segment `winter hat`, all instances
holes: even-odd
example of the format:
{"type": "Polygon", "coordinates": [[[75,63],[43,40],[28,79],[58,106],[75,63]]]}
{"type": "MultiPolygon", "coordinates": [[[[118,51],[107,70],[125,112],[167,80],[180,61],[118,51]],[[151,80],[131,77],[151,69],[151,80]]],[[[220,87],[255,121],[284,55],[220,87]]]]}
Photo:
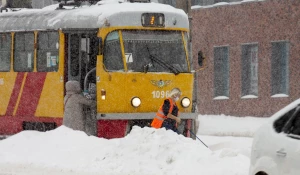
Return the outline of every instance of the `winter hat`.
{"type": "Polygon", "coordinates": [[[175,95],[180,94],[181,96],[181,90],[178,88],[173,88],[170,93],[169,96],[171,97],[175,95]]]}
{"type": "Polygon", "coordinates": [[[80,83],[77,81],[68,81],[66,84],[66,90],[67,92],[71,92],[80,93],[81,92],[80,83]]]}

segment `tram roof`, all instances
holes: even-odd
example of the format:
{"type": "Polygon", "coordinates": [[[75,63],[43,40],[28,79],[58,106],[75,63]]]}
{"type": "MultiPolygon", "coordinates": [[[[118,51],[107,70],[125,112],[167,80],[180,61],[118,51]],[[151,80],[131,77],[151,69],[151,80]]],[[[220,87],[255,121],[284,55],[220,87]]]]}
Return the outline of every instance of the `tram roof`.
{"type": "Polygon", "coordinates": [[[74,9],[66,9],[56,10],[52,8],[36,9],[25,9],[15,12],[0,13],[0,32],[15,31],[49,30],[66,29],[75,29],[98,28],[104,27],[107,22],[112,26],[141,26],[141,14],[146,13],[164,13],[165,17],[165,28],[169,27],[184,28],[189,28],[187,16],[183,10],[175,8],[169,5],[154,3],[126,3],[116,3],[100,5],[96,5],[81,7],[74,9]],[[174,21],[176,18],[176,25],[174,21]]]}

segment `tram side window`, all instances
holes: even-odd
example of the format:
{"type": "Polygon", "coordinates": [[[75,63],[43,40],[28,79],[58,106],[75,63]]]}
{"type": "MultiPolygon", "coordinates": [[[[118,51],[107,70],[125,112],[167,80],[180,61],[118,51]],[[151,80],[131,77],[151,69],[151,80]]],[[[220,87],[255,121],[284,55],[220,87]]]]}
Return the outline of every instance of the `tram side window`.
{"type": "Polygon", "coordinates": [[[19,72],[31,72],[33,71],[34,59],[33,61],[34,55],[34,34],[32,33],[17,33],[15,34],[14,43],[14,71],[19,72]]]}
{"type": "Polygon", "coordinates": [[[11,45],[11,34],[0,34],[0,72],[6,72],[10,71],[10,61],[11,45]]]}
{"type": "Polygon", "coordinates": [[[104,64],[107,70],[112,71],[120,70],[124,70],[124,65],[123,63],[121,50],[120,39],[118,31],[114,31],[109,34],[106,39],[104,49],[104,64]]]}
{"type": "Polygon", "coordinates": [[[58,71],[59,57],[59,48],[58,50],[59,44],[58,46],[59,37],[58,32],[39,32],[38,34],[38,38],[37,63],[37,70],[40,72],[56,72],[58,71]]]}

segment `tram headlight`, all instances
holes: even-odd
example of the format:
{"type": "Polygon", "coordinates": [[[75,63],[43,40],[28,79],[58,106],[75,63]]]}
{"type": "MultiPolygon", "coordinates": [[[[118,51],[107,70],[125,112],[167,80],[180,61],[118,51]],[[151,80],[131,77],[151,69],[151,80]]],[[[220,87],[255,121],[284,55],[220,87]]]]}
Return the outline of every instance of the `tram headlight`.
{"type": "Polygon", "coordinates": [[[190,99],[186,97],[184,97],[181,101],[181,105],[185,108],[189,107],[191,103],[190,99]]]}
{"type": "Polygon", "coordinates": [[[141,105],[141,101],[140,98],[136,97],[133,97],[131,100],[131,105],[134,107],[139,107],[141,105]]]}

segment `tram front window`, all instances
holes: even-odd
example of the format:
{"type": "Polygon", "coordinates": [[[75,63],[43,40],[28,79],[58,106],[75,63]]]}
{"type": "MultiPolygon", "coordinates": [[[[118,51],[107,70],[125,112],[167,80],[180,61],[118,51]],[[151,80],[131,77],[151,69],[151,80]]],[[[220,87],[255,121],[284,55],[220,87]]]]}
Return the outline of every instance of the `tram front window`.
{"type": "Polygon", "coordinates": [[[188,72],[188,67],[184,45],[181,32],[173,31],[156,31],[122,31],[123,42],[125,51],[126,60],[128,71],[137,72],[170,72],[176,74],[182,72],[188,72]]]}
{"type": "Polygon", "coordinates": [[[124,66],[122,58],[121,48],[120,41],[119,32],[117,31],[112,31],[107,37],[105,42],[104,53],[104,64],[107,70],[112,71],[120,71],[124,70],[124,66]]]}

